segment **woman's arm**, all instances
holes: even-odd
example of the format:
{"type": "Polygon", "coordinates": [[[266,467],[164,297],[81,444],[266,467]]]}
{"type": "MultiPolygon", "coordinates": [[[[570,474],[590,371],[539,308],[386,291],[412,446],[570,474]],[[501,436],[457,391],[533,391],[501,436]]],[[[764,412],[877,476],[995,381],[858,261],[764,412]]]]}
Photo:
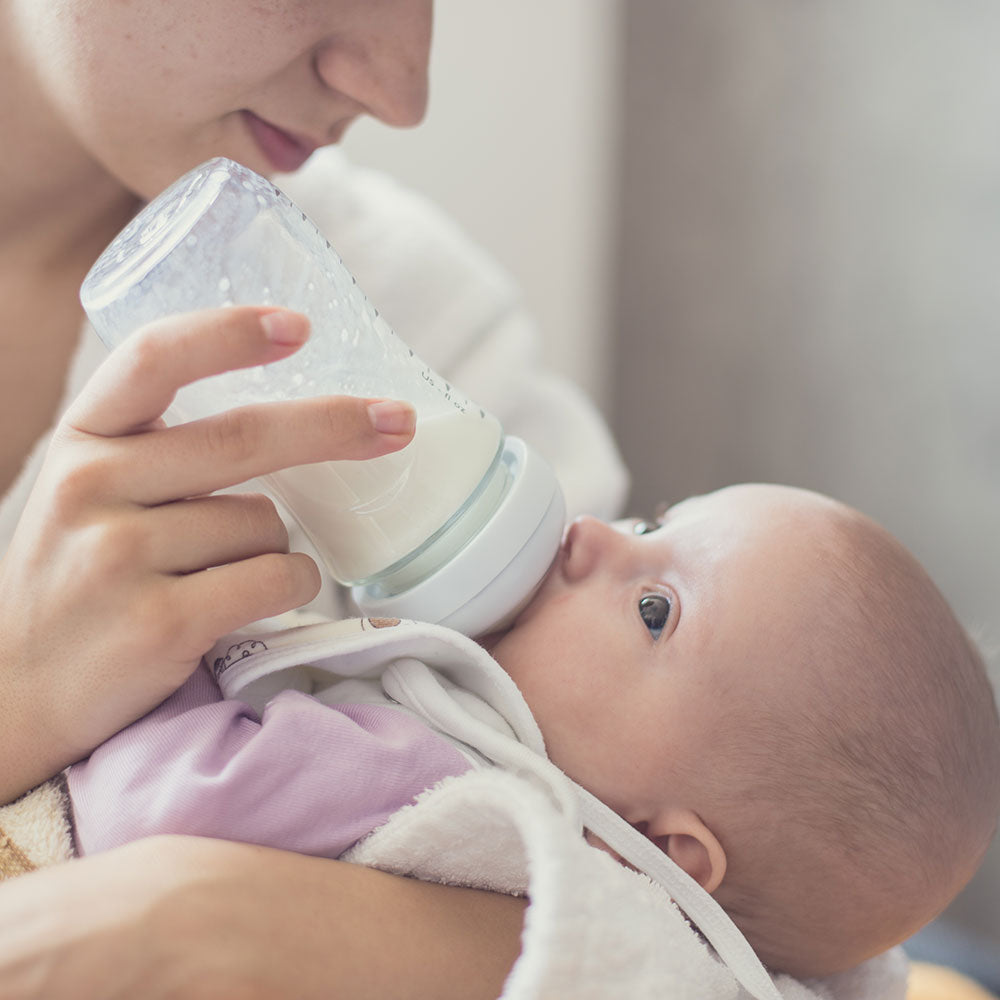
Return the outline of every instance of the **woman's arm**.
{"type": "Polygon", "coordinates": [[[0,566],[0,802],[8,801],[75,760],[179,688],[217,637],[257,619],[298,607],[317,594],[319,570],[305,554],[288,552],[287,532],[271,502],[262,496],[212,493],[282,467],[332,459],[368,458],[398,449],[412,438],[413,410],[396,413],[390,427],[376,427],[366,399],[326,397],[249,407],[169,428],[160,419],[180,387],[231,368],[252,366],[287,357],[305,340],[309,326],[304,316],[276,309],[234,308],[177,316],[145,328],[109,357],[59,423],[41,473],[0,566]]]}
{"type": "Polygon", "coordinates": [[[339,996],[356,1000],[471,1000],[497,998],[518,952],[525,900],[392,876],[366,868],[245,845],[193,838],[159,837],[25,876],[0,888],[0,995],[6,1000],[218,1000],[336,1000],[339,996]]]}

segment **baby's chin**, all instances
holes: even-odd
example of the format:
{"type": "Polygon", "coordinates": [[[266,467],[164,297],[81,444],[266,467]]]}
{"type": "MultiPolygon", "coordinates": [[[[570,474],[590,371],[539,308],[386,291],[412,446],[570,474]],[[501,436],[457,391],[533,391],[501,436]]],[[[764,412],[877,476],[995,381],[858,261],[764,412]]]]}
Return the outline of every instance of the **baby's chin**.
{"type": "Polygon", "coordinates": [[[544,576],[540,583],[525,597],[523,601],[498,623],[483,635],[474,637],[476,642],[494,656],[497,645],[503,638],[515,630],[532,617],[538,605],[542,604],[542,592],[546,578],[544,576]]]}
{"type": "Polygon", "coordinates": [[[475,638],[475,642],[493,657],[493,658],[505,672],[510,673],[507,662],[510,658],[510,650],[505,640],[519,630],[519,619],[507,626],[492,629],[484,635],[475,638]]]}
{"type": "Polygon", "coordinates": [[[484,635],[476,637],[475,642],[493,656],[497,645],[506,633],[507,629],[493,630],[484,635]]]}

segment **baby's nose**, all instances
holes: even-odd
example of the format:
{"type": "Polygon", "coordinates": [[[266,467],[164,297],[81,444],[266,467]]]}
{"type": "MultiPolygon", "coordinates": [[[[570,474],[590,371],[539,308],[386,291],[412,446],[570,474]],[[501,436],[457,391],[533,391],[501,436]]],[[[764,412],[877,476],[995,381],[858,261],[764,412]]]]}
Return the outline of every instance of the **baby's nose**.
{"type": "Polygon", "coordinates": [[[576,517],[567,530],[562,547],[562,573],[567,581],[574,582],[582,579],[594,571],[597,566],[620,546],[627,545],[627,537],[605,522],[588,515],[576,517]]]}

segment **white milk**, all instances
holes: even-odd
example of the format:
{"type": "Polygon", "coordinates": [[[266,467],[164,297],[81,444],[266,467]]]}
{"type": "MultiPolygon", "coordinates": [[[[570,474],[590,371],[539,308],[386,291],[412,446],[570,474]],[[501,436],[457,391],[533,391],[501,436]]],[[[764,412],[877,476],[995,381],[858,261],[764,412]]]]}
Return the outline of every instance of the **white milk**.
{"type": "Polygon", "coordinates": [[[337,461],[294,467],[267,478],[323,556],[331,573],[344,584],[368,579],[413,551],[442,526],[472,493],[492,463],[500,447],[502,429],[497,419],[475,408],[474,415],[455,410],[418,420],[414,439],[402,451],[366,461],[337,461]]]}

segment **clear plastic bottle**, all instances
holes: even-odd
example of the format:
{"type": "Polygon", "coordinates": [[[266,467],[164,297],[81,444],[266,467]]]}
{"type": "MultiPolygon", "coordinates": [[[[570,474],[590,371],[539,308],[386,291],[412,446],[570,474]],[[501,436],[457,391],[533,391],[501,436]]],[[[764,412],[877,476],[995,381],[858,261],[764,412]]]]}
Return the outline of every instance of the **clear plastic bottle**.
{"type": "Polygon", "coordinates": [[[225,373],[187,386],[178,393],[167,419],[188,421],[247,403],[333,394],[406,399],[416,407],[415,439],[402,451],[366,461],[334,461],[286,469],[266,478],[267,485],[302,525],[334,578],[353,587],[352,593],[362,612],[443,623],[471,635],[483,634],[509,618],[532,593],[555,555],[563,527],[565,505],[552,469],[520,439],[505,436],[499,422],[421,362],[370,304],[330,244],[305,214],[269,181],[235,162],[219,157],[188,173],[152,202],[111,243],[85,278],[80,297],[96,332],[113,349],[141,325],[168,314],[198,308],[240,304],[277,304],[304,312],[312,320],[312,337],[294,356],[270,365],[225,373]]]}

